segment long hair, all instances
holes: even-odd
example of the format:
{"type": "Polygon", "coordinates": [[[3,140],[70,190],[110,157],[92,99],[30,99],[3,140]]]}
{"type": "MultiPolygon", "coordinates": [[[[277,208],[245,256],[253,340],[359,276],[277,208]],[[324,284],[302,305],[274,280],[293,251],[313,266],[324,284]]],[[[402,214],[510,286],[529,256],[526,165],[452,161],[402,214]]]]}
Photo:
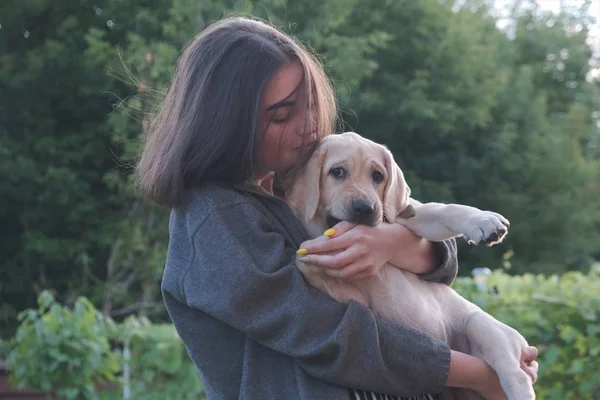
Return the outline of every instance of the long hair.
{"type": "Polygon", "coordinates": [[[259,153],[262,134],[260,126],[260,96],[263,88],[275,72],[291,60],[300,62],[304,75],[301,83],[308,96],[309,106],[315,110],[318,126],[318,139],[333,133],[336,117],[336,105],[332,86],[318,60],[296,40],[264,22],[248,18],[234,17],[224,19],[208,27],[186,46],[177,64],[172,81],[157,114],[147,127],[145,143],[137,166],[137,174],[141,188],[150,200],[169,207],[177,206],[183,201],[187,190],[210,180],[235,184],[250,179],[260,166],[259,153]]]}

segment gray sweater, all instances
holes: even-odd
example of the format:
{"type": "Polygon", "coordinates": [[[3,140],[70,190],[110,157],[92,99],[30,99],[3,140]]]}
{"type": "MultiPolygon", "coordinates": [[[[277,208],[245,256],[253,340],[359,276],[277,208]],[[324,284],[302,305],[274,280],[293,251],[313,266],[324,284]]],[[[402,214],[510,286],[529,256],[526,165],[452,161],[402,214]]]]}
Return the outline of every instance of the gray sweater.
{"type": "MultiPolygon", "coordinates": [[[[294,264],[295,250],[309,237],[286,203],[251,184],[230,188],[209,184],[191,193],[187,207],[172,210],[169,227],[170,239],[162,286],[163,297],[170,316],[192,360],[198,368],[209,399],[254,399],[349,400],[348,387],[402,396],[441,392],[447,380],[450,360],[450,347],[408,326],[398,325],[376,317],[371,310],[356,302],[342,305],[308,284],[294,264]]],[[[457,273],[456,242],[439,242],[442,266],[421,278],[451,284],[457,273]]]]}

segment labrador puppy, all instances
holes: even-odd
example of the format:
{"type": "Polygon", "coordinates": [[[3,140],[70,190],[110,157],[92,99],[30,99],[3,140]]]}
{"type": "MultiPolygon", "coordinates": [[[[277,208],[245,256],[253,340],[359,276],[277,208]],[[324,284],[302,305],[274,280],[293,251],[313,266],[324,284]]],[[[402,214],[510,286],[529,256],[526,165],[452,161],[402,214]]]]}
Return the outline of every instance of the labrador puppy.
{"type": "MultiPolygon", "coordinates": [[[[396,222],[404,225],[421,237],[433,241],[440,241],[461,236],[471,243],[493,245],[502,241],[508,231],[509,223],[502,215],[468,206],[455,204],[421,203],[414,199],[401,171],[387,148],[352,132],[328,136],[321,141],[306,165],[285,192],[285,197],[313,237],[321,237],[324,231],[341,221],[372,225],[382,222],[396,222]]],[[[357,280],[346,280],[330,277],[320,267],[308,264],[298,257],[296,263],[308,282],[340,302],[357,301],[369,307],[381,317],[418,328],[438,339],[447,342],[454,349],[483,359],[498,373],[501,384],[509,400],[533,400],[535,396],[531,380],[520,367],[520,352],[528,345],[523,336],[462,297],[449,286],[426,281],[409,272],[390,265],[383,266],[376,276],[357,280]]],[[[442,395],[444,399],[482,399],[477,393],[466,390],[447,389],[442,395]]]]}

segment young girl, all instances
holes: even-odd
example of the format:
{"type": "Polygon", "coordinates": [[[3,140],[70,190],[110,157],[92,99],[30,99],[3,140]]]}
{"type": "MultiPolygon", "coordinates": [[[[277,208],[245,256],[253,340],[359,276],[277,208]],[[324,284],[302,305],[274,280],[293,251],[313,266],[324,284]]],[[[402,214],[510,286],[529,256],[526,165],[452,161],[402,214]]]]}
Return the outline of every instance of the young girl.
{"type": "MultiPolygon", "coordinates": [[[[293,261],[297,249],[314,245],[280,194],[281,188],[303,164],[318,140],[334,131],[336,112],[333,91],[321,66],[298,42],[263,22],[244,18],[227,18],[209,27],[187,46],[180,60],[162,107],[150,127],[138,168],[141,185],[150,200],[171,208],[170,239],[162,289],[167,310],[191,358],[199,370],[209,399],[317,399],[388,398],[392,395],[431,399],[446,386],[473,388],[491,399],[504,399],[496,374],[482,360],[450,350],[449,346],[411,328],[379,319],[367,308],[355,302],[343,305],[306,283],[293,261]]],[[[455,242],[429,243],[396,223],[367,227],[340,223],[331,248],[321,249],[319,264],[334,274],[357,278],[373,273],[386,262],[411,271],[426,279],[451,284],[457,270],[455,242]],[[335,253],[341,240],[347,247],[335,253]]],[[[524,356],[523,368],[536,380],[535,348],[524,356]]]]}

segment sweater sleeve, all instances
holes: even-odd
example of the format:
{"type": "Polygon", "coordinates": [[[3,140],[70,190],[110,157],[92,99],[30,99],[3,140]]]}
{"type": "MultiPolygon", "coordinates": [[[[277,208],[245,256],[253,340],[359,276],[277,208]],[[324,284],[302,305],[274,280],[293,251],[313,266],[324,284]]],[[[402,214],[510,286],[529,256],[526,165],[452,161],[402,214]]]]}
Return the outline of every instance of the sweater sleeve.
{"type": "Polygon", "coordinates": [[[287,245],[283,235],[273,230],[266,218],[252,206],[244,203],[216,211],[207,217],[192,236],[194,251],[191,263],[181,282],[187,304],[221,320],[265,346],[295,359],[299,366],[312,376],[340,386],[404,396],[441,392],[446,384],[450,363],[450,349],[448,345],[408,326],[396,324],[377,318],[371,310],[354,301],[343,305],[307,283],[294,263],[295,250],[287,245]]]}
{"type": "Polygon", "coordinates": [[[458,274],[458,259],[457,244],[455,238],[443,241],[437,242],[432,242],[434,246],[434,250],[437,254],[439,262],[438,267],[429,273],[419,275],[420,278],[428,281],[441,283],[451,286],[458,274]]]}

